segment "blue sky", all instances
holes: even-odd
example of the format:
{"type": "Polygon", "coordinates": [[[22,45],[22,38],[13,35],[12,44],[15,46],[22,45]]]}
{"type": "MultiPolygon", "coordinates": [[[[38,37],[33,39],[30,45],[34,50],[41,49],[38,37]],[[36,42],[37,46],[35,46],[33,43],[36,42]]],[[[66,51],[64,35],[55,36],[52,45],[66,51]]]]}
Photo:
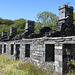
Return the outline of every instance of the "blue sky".
{"type": "MultiPolygon", "coordinates": [[[[75,9],[75,0],[0,0],[0,17],[4,19],[8,19],[15,20],[20,18],[24,18],[24,19],[36,21],[36,19],[35,19],[37,14],[43,12],[44,11],[48,11],[53,13],[57,15],[58,17],[59,15],[58,7],[62,5],[67,4],[69,2],[70,3],[69,6],[73,6],[74,8],[75,9]]],[[[74,9],[74,13],[75,11],[74,9]]]]}

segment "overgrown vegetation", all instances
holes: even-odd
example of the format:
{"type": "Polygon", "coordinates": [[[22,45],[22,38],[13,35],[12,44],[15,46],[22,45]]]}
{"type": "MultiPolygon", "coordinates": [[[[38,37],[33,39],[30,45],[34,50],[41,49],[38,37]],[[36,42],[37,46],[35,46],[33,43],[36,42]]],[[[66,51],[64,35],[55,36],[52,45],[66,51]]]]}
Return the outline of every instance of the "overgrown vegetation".
{"type": "Polygon", "coordinates": [[[0,71],[2,74],[9,75],[54,75],[52,71],[42,70],[43,69],[36,67],[38,66],[32,65],[34,64],[20,62],[19,60],[15,61],[11,59],[5,57],[1,55],[0,56],[0,71]]]}
{"type": "MultiPolygon", "coordinates": [[[[48,71],[40,68],[30,63],[25,63],[18,61],[20,60],[15,61],[9,58],[5,57],[1,55],[0,56],[0,73],[2,73],[2,75],[57,75],[52,73],[54,72],[50,71],[48,71]]],[[[71,70],[72,71],[69,71],[68,75],[75,75],[75,71],[71,70]]],[[[75,65],[75,61],[71,61],[74,63],[75,65]]]]}
{"type": "Polygon", "coordinates": [[[6,19],[4,19],[0,18],[0,37],[3,30],[4,31],[8,32],[8,36],[9,35],[10,29],[10,27],[17,27],[17,33],[20,34],[25,31],[25,21],[27,20],[22,19],[14,20],[14,21],[6,19]]]}
{"type": "Polygon", "coordinates": [[[56,26],[58,22],[58,16],[55,16],[57,15],[50,12],[46,11],[45,11],[41,13],[38,13],[37,18],[36,16],[37,22],[41,24],[40,26],[45,26],[45,25],[49,27],[53,30],[57,29],[56,28],[56,26]]]}

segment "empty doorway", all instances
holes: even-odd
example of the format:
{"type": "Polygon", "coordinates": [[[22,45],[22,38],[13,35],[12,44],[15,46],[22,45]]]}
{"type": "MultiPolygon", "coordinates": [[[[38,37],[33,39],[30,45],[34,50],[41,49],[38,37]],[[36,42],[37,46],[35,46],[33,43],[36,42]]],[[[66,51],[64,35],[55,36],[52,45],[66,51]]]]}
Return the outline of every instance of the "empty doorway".
{"type": "Polygon", "coordinates": [[[19,59],[20,49],[20,44],[16,44],[16,60],[19,59]]]}

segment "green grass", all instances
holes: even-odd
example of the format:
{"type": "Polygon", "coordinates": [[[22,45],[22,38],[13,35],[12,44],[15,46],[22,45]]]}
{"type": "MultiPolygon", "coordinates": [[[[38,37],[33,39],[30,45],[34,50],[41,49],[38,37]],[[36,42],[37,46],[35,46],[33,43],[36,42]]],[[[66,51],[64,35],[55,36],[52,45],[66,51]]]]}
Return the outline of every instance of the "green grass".
{"type": "Polygon", "coordinates": [[[20,60],[15,61],[11,59],[5,57],[1,55],[0,56],[0,71],[2,74],[9,75],[53,75],[53,72],[52,71],[48,71],[40,68],[30,63],[25,63],[18,61],[20,60]]]}
{"type": "MultiPolygon", "coordinates": [[[[10,59],[1,55],[0,56],[0,73],[2,73],[2,75],[56,75],[52,73],[54,72],[50,71],[48,71],[40,68],[30,63],[25,63],[18,61],[20,60],[15,61],[12,59],[10,59]]],[[[70,61],[72,62],[72,68],[67,75],[75,75],[75,69],[74,64],[75,66],[75,61],[74,60],[70,61]]]]}
{"type": "Polygon", "coordinates": [[[71,68],[68,74],[69,75],[75,75],[75,60],[71,60],[71,65],[70,66],[71,68]]]}
{"type": "Polygon", "coordinates": [[[71,60],[71,62],[75,67],[75,60],[71,60]]]}

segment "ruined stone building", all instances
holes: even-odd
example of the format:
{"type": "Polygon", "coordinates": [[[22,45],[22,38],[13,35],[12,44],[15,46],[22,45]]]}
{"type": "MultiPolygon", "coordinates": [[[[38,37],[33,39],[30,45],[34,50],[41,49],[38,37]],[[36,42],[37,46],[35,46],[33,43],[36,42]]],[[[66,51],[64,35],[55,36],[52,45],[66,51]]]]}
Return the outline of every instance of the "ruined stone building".
{"type": "Polygon", "coordinates": [[[26,62],[30,62],[40,67],[45,69],[52,70],[58,74],[56,75],[60,74],[58,75],[65,75],[68,71],[70,67],[69,65],[71,64],[71,59],[75,59],[75,32],[74,30],[75,28],[73,24],[73,7],[65,5],[59,7],[59,23],[58,23],[56,31],[52,31],[49,27],[43,27],[40,29],[40,33],[38,34],[34,33],[34,21],[26,21],[26,25],[25,29],[26,28],[25,32],[20,35],[17,35],[17,28],[11,27],[10,30],[10,34],[8,38],[7,37],[7,32],[2,32],[2,36],[0,42],[0,53],[7,57],[9,57],[16,60],[19,59],[21,61],[26,62]]]}

